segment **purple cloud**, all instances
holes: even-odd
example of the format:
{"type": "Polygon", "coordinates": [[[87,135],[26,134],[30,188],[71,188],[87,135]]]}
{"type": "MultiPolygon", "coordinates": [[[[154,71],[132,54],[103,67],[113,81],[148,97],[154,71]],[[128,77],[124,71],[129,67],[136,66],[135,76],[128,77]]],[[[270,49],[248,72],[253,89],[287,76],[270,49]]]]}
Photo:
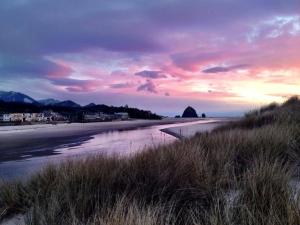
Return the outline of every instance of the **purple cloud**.
{"type": "Polygon", "coordinates": [[[72,72],[72,69],[63,65],[58,64],[38,57],[34,57],[30,58],[30,57],[25,58],[19,57],[5,57],[0,64],[0,68],[1,76],[3,77],[7,76],[8,77],[12,76],[17,77],[21,76],[22,77],[28,77],[45,78],[48,76],[66,76],[72,72]]]}
{"type": "Polygon", "coordinates": [[[198,70],[201,64],[207,63],[211,61],[217,60],[221,58],[223,54],[222,52],[201,52],[197,51],[195,52],[187,52],[175,54],[171,56],[171,58],[174,64],[179,67],[185,70],[189,71],[193,71],[198,70]]]}
{"type": "Polygon", "coordinates": [[[129,88],[133,86],[133,84],[128,82],[124,83],[119,83],[111,84],[110,87],[114,89],[116,89],[129,88]]]}
{"type": "Polygon", "coordinates": [[[52,83],[53,84],[59,86],[65,87],[65,89],[71,92],[87,92],[94,91],[97,87],[99,83],[99,81],[97,80],[83,80],[67,78],[52,78],[54,79],[50,79],[52,83]]]}
{"type": "MultiPolygon", "coordinates": [[[[300,0],[248,0],[244,1],[234,0],[227,1],[207,0],[178,0],[166,1],[116,0],[112,1],[102,0],[72,0],[51,1],[47,0],[0,0],[0,89],[26,90],[33,91],[33,87],[37,98],[46,92],[58,95],[67,94],[83,101],[90,96],[112,103],[114,91],[105,88],[124,88],[116,98],[114,103],[118,103],[119,99],[124,100],[129,84],[125,83],[131,79],[138,91],[157,93],[155,80],[167,75],[169,79],[159,79],[161,87],[168,85],[172,95],[169,100],[173,99],[175,106],[180,97],[188,96],[190,87],[195,82],[200,82],[198,72],[205,68],[202,72],[212,74],[202,78],[211,79],[215,73],[215,79],[219,79],[218,73],[231,71],[238,67],[224,66],[206,68],[207,65],[216,65],[221,62],[246,62],[261,68],[272,70],[273,66],[278,68],[299,67],[299,16],[300,0]],[[175,80],[192,83],[181,87],[177,94],[175,80]],[[142,77],[146,80],[137,87],[138,76],[142,77]],[[97,89],[103,91],[106,97],[94,94],[97,89]],[[157,70],[141,71],[146,66],[157,70]],[[70,78],[79,76],[82,80],[70,78]],[[159,72],[165,70],[165,75],[159,72]]],[[[136,94],[133,99],[137,106],[142,106],[146,98],[136,94]]],[[[183,106],[187,104],[186,99],[182,101],[183,106]]],[[[162,101],[156,105],[166,103],[162,101]]],[[[158,107],[159,111],[164,107],[158,107]]]]}
{"type": "Polygon", "coordinates": [[[135,75],[143,77],[153,79],[164,78],[168,77],[166,75],[161,72],[163,71],[156,71],[145,70],[135,73],[135,75]]]}
{"type": "Polygon", "coordinates": [[[143,91],[153,93],[157,93],[155,84],[150,80],[147,80],[146,83],[142,84],[143,85],[138,86],[137,91],[143,91]]]}
{"type": "Polygon", "coordinates": [[[227,72],[238,69],[249,67],[249,65],[245,64],[239,64],[241,65],[237,65],[225,67],[214,67],[203,70],[202,72],[207,73],[218,73],[227,72]]]}
{"type": "MultiPolygon", "coordinates": [[[[290,15],[299,14],[300,0],[289,0],[282,2],[282,0],[250,1],[228,1],[218,2],[207,0],[200,1],[192,0],[182,1],[178,0],[170,1],[153,1],[145,6],[143,2],[135,0],[129,2],[117,0],[118,1],[89,0],[88,3],[78,0],[74,0],[72,5],[69,0],[62,0],[58,3],[46,0],[36,1],[31,0],[23,1],[17,1],[2,0],[0,4],[0,25],[1,29],[0,42],[0,59],[18,56],[26,64],[26,59],[33,58],[42,60],[45,55],[80,52],[90,49],[102,49],[114,52],[121,52],[136,58],[136,53],[142,54],[168,52],[175,47],[168,37],[191,32],[193,34],[198,32],[207,33],[212,31],[221,37],[226,36],[234,38],[233,34],[239,29],[240,23],[247,27],[267,18],[278,15],[290,15]],[[241,21],[236,28],[236,21],[241,21]],[[152,35],[157,33],[161,35],[152,35]]],[[[187,70],[193,70],[198,68],[196,64],[215,59],[217,53],[196,52],[191,55],[182,53],[170,55],[175,65],[187,70]]],[[[15,70],[11,66],[9,70],[15,70]]]]}

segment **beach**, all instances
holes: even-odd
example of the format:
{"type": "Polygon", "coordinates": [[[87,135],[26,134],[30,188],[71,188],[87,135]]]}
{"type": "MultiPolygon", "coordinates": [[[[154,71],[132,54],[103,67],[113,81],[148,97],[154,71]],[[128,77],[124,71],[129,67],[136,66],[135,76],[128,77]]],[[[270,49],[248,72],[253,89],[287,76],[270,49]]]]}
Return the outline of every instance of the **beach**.
{"type": "Polygon", "coordinates": [[[55,125],[47,124],[36,125],[16,126],[6,126],[0,127],[0,148],[1,154],[0,161],[14,160],[16,155],[21,152],[29,152],[34,148],[37,155],[41,149],[40,154],[44,154],[48,151],[52,151],[57,146],[64,144],[80,142],[87,140],[93,135],[105,132],[135,129],[145,127],[168,124],[191,122],[196,121],[201,119],[187,119],[181,118],[177,119],[169,118],[161,120],[140,120],[118,121],[108,122],[86,123],[81,123],[59,124],[55,125]]]}
{"type": "Polygon", "coordinates": [[[173,127],[162,129],[161,130],[161,131],[180,139],[192,137],[198,133],[205,132],[209,132],[213,130],[215,128],[219,126],[224,124],[230,120],[226,120],[222,119],[223,120],[215,120],[209,121],[206,123],[199,123],[190,125],[186,125],[173,127]]]}

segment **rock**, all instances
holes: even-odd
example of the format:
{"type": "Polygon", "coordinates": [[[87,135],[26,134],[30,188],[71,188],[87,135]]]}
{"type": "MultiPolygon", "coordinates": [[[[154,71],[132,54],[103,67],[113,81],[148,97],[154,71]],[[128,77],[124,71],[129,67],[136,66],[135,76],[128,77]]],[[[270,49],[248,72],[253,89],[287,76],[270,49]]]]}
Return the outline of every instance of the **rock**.
{"type": "Polygon", "coordinates": [[[182,115],[183,118],[191,118],[196,117],[194,118],[198,117],[196,110],[190,106],[188,106],[184,111],[182,115]]]}

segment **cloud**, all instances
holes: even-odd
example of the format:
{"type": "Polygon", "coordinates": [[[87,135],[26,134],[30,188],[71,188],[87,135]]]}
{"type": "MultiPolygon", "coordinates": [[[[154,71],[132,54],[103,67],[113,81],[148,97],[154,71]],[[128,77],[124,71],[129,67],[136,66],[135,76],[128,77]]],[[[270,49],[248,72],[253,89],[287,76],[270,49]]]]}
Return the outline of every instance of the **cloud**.
{"type": "Polygon", "coordinates": [[[276,16],[270,19],[262,21],[254,26],[253,26],[251,31],[247,33],[247,39],[249,43],[256,41],[260,39],[268,39],[277,38],[281,36],[295,36],[300,34],[300,16],[298,15],[290,15],[288,16],[276,16]]]}
{"type": "Polygon", "coordinates": [[[23,58],[18,56],[14,57],[8,57],[2,56],[4,57],[0,57],[0,68],[1,76],[8,76],[20,77],[18,76],[27,77],[44,78],[48,76],[58,76],[62,77],[67,76],[72,72],[72,68],[42,58],[36,57],[29,57],[23,58]]]}
{"type": "Polygon", "coordinates": [[[133,87],[133,83],[125,82],[127,83],[119,83],[111,84],[110,87],[114,89],[120,89],[133,87]]]}
{"type": "Polygon", "coordinates": [[[224,53],[219,51],[215,52],[214,51],[208,52],[204,52],[200,50],[196,51],[194,51],[181,53],[173,54],[171,58],[174,64],[182,69],[189,71],[197,71],[203,64],[211,62],[218,60],[222,58],[224,53]]]}
{"type": "Polygon", "coordinates": [[[67,78],[55,78],[51,80],[51,83],[57,86],[59,86],[63,87],[67,90],[71,92],[88,92],[95,91],[99,85],[99,81],[97,80],[83,80],[67,78]]]}
{"type": "Polygon", "coordinates": [[[217,73],[228,72],[233,70],[245,68],[250,66],[247,64],[240,64],[238,65],[231,66],[223,67],[225,66],[221,67],[223,66],[218,67],[214,67],[203,70],[202,72],[207,73],[217,73]]]}
{"type": "Polygon", "coordinates": [[[59,4],[44,0],[38,1],[30,0],[23,4],[12,4],[5,1],[0,3],[0,25],[1,29],[0,42],[0,50],[5,53],[10,53],[43,55],[55,53],[76,52],[88,49],[100,48],[111,51],[130,52],[156,52],[164,49],[152,35],[148,35],[153,31],[143,27],[146,22],[144,14],[139,18],[136,16],[139,9],[135,6],[122,9],[122,3],[111,3],[95,0],[89,0],[88,4],[75,0],[71,6],[68,0],[61,0],[59,4]]]}
{"type": "Polygon", "coordinates": [[[168,77],[166,75],[161,72],[163,71],[154,71],[148,70],[145,70],[135,73],[136,76],[139,76],[152,79],[164,78],[168,77]]]}
{"type": "Polygon", "coordinates": [[[153,93],[157,93],[155,84],[150,80],[147,80],[146,83],[142,84],[143,85],[138,86],[137,91],[143,91],[153,93]]]}
{"type": "MultiPolygon", "coordinates": [[[[54,1],[44,0],[0,0],[0,84],[2,89],[21,90],[31,90],[33,85],[37,98],[46,92],[58,95],[67,94],[83,101],[88,95],[111,103],[113,95],[124,98],[126,94],[135,94],[135,106],[141,106],[147,98],[136,93],[135,89],[149,93],[157,93],[158,83],[162,99],[160,105],[165,105],[164,96],[166,90],[173,94],[168,100],[174,99],[175,106],[178,98],[185,97],[184,106],[187,99],[211,99],[213,95],[222,100],[223,90],[207,86],[209,82],[219,85],[224,83],[235,92],[257,89],[251,84],[263,82],[258,90],[263,93],[273,88],[280,89],[279,85],[295,82],[285,87],[288,92],[298,92],[300,64],[300,37],[299,0],[248,0],[244,1],[234,0],[223,1],[213,0],[170,0],[166,1],[122,0],[109,1],[105,0],[72,0],[72,4],[67,0],[54,1]],[[291,75],[267,85],[266,77],[258,75],[264,71],[271,73],[277,70],[285,71],[291,75]],[[230,66],[244,62],[254,65],[242,74],[229,73],[225,78],[219,75],[239,68],[230,66]],[[98,97],[94,91],[101,91],[111,98],[98,97]],[[206,92],[201,98],[192,91],[206,92]],[[221,62],[231,62],[225,67],[221,62]],[[208,88],[213,92],[207,92],[208,88]]],[[[152,95],[153,99],[159,99],[159,95],[152,95]]]]}

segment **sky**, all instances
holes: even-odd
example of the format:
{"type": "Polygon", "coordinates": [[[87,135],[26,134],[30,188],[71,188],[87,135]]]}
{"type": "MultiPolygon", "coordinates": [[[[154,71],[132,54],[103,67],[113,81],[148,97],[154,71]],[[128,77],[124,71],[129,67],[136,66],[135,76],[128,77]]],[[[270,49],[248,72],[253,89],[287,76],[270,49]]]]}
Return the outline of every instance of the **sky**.
{"type": "Polygon", "coordinates": [[[46,0],[0,0],[0,91],[17,91],[27,94],[36,99],[53,98],[60,100],[70,99],[84,105],[92,102],[118,106],[127,104],[132,107],[148,109],[159,114],[170,116],[180,114],[186,106],[191,105],[200,113],[204,112],[211,116],[228,115],[240,115],[244,112],[270,102],[282,102],[290,96],[300,94],[300,0],[130,0],[62,0],[58,1],[46,0]]]}

